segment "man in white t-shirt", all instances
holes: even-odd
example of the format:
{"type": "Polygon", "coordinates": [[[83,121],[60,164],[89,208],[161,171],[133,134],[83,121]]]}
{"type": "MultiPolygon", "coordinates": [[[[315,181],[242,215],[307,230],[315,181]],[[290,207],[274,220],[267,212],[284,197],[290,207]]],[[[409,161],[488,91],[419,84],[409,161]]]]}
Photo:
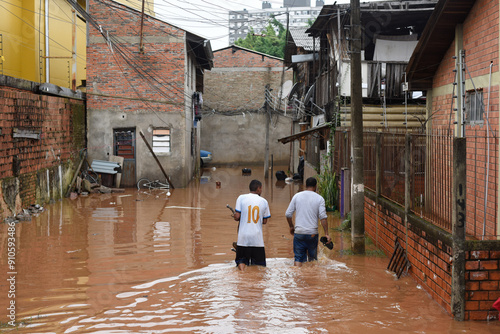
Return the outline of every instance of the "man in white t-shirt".
{"type": "Polygon", "coordinates": [[[288,223],[290,228],[290,232],[294,237],[293,244],[295,260],[293,265],[301,266],[303,262],[317,260],[318,232],[318,220],[320,220],[322,225],[328,242],[331,242],[331,238],[328,234],[328,230],[327,217],[324,198],[320,195],[316,193],[317,180],[313,177],[306,179],[306,189],[294,195],[285,214],[288,223]],[[293,215],[295,212],[295,226],[293,222],[293,215]]]}
{"type": "Polygon", "coordinates": [[[236,257],[235,262],[239,269],[243,271],[248,265],[257,265],[266,266],[266,261],[262,227],[271,216],[267,200],[261,197],[262,189],[262,183],[257,180],[251,180],[249,187],[250,193],[238,196],[235,207],[234,219],[239,222],[238,233],[238,238],[236,250],[236,257]]]}

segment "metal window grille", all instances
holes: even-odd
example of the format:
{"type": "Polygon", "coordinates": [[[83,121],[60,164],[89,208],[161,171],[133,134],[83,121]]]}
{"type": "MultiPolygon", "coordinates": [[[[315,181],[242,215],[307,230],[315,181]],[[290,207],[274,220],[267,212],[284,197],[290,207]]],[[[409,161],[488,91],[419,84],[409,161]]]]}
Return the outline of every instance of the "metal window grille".
{"type": "Polygon", "coordinates": [[[480,91],[473,91],[467,92],[466,97],[466,122],[472,123],[483,122],[483,114],[484,110],[483,99],[483,91],[479,90],[480,91]]]}

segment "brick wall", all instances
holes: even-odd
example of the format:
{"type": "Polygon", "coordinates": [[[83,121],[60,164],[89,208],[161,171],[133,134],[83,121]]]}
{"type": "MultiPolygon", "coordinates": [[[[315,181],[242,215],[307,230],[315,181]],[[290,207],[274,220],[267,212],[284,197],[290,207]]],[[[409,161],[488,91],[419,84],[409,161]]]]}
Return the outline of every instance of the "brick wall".
{"type": "Polygon", "coordinates": [[[79,150],[85,146],[85,106],[84,101],[36,94],[32,91],[6,86],[0,86],[0,180],[2,187],[0,202],[0,214],[3,218],[17,212],[23,207],[37,203],[42,204],[48,200],[61,197],[59,189],[59,167],[61,165],[65,188],[69,184],[67,175],[72,173],[71,168],[74,160],[78,155],[79,150]],[[26,130],[39,134],[40,139],[14,138],[15,129],[26,130]],[[47,170],[49,175],[48,181],[51,186],[47,186],[47,170]]]}
{"type": "Polygon", "coordinates": [[[152,131],[156,126],[171,129],[171,152],[156,155],[175,187],[184,187],[191,179],[199,162],[192,111],[192,96],[201,78],[196,76],[197,57],[195,53],[200,50],[191,50],[193,35],[181,29],[149,16],[144,16],[144,26],[142,30],[143,52],[140,51],[140,34],[141,12],[133,10],[121,4],[106,0],[106,1],[88,1],[90,13],[103,30],[105,36],[115,43],[111,47],[97,28],[89,24],[89,35],[87,51],[88,133],[89,159],[107,160],[110,155],[116,153],[114,131],[120,129],[132,130],[135,134],[134,155],[125,166],[122,181],[126,186],[132,186],[139,178],[166,179],[140,135],[141,130],[145,135],[146,141],[152,146],[152,131]]]}
{"type": "Polygon", "coordinates": [[[118,110],[122,112],[133,112],[140,110],[150,112],[169,112],[183,110],[185,98],[185,31],[148,16],[144,16],[143,37],[144,53],[140,52],[139,48],[140,36],[139,32],[141,16],[140,12],[134,11],[122,5],[108,1],[89,1],[90,12],[106,34],[110,36],[116,43],[112,49],[99,31],[89,24],[89,45],[87,49],[87,78],[88,108],[94,110],[118,110]],[[107,99],[105,95],[116,97],[107,99]],[[140,99],[149,100],[141,103],[140,99]],[[166,103],[157,103],[153,101],[161,101],[166,103]]]}
{"type": "MultiPolygon", "coordinates": [[[[380,197],[377,204],[375,195],[369,191],[365,191],[365,232],[384,253],[390,257],[394,251],[394,245],[396,238],[406,251],[411,266],[408,273],[440,305],[451,315],[451,289],[453,257],[451,234],[413,215],[408,216],[407,228],[405,224],[404,208],[380,197]]],[[[470,250],[466,252],[465,291],[465,320],[481,320],[498,319],[498,311],[492,309],[492,305],[500,296],[500,241],[476,241],[468,240],[465,247],[470,250]]]]}
{"type": "MultiPolygon", "coordinates": [[[[499,58],[499,5],[498,1],[492,0],[478,0],[473,7],[463,24],[463,48],[466,52],[466,63],[471,76],[474,78],[483,75],[488,75],[490,62],[494,61],[493,72],[497,72],[499,68],[498,60],[499,58]]],[[[454,54],[455,45],[453,42],[444,56],[439,68],[434,77],[433,86],[438,87],[452,83],[454,79],[454,74],[452,71],[455,67],[455,59],[451,59],[454,54]]],[[[470,79],[468,73],[466,79],[470,79]]]]}
{"type": "MultiPolygon", "coordinates": [[[[220,112],[239,111],[255,111],[261,108],[264,104],[265,85],[269,84],[273,94],[278,96],[282,82],[283,61],[279,59],[243,49],[231,47],[214,52],[214,68],[210,71],[205,72],[204,86],[205,84],[204,104],[206,109],[213,109],[220,112]],[[233,53],[232,49],[237,50],[233,53]]],[[[285,72],[284,81],[292,80],[293,72],[289,70],[285,72]]]]}
{"type": "Polygon", "coordinates": [[[232,46],[220,50],[214,51],[214,68],[229,68],[233,67],[246,68],[277,67],[283,67],[283,60],[278,58],[242,48],[237,46],[232,46]]]}
{"type": "MultiPolygon", "coordinates": [[[[498,129],[498,82],[492,81],[492,86],[490,91],[488,79],[491,61],[493,63],[492,70],[493,74],[499,71],[499,2],[492,0],[478,0],[475,4],[463,24],[463,48],[465,52],[465,61],[467,66],[466,79],[466,89],[482,89],[484,93],[484,103],[490,105],[490,125],[494,130],[498,129]]],[[[453,42],[445,54],[433,79],[433,88],[450,87],[444,95],[434,96],[432,110],[437,113],[432,118],[433,127],[444,128],[449,128],[452,97],[451,83],[459,81],[455,77],[454,69],[456,60],[452,58],[455,54],[455,42],[453,42]]],[[[451,122],[455,120],[453,113],[451,122]]]]}
{"type": "Polygon", "coordinates": [[[472,251],[466,252],[466,308],[466,319],[471,320],[487,320],[495,318],[498,319],[498,311],[492,309],[492,305],[500,296],[500,250],[485,250],[481,251],[472,251]]]}
{"type": "Polygon", "coordinates": [[[439,238],[439,233],[433,233],[431,226],[423,221],[414,220],[408,222],[407,230],[404,223],[404,210],[384,199],[377,205],[373,199],[365,197],[365,232],[373,239],[375,244],[389,256],[393,254],[396,237],[401,245],[406,250],[408,259],[411,264],[409,273],[432,297],[439,304],[449,313],[451,312],[451,260],[452,256],[451,239],[445,238],[439,238]]]}

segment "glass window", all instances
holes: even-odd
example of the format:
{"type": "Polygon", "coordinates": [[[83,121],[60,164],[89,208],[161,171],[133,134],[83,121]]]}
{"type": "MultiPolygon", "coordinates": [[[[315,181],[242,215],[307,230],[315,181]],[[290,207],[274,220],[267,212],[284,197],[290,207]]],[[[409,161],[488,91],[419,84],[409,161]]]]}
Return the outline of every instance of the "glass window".
{"type": "Polygon", "coordinates": [[[171,151],[171,147],[170,143],[171,135],[170,129],[160,128],[156,128],[154,129],[153,130],[153,139],[152,146],[153,152],[158,153],[170,153],[171,151]]]}

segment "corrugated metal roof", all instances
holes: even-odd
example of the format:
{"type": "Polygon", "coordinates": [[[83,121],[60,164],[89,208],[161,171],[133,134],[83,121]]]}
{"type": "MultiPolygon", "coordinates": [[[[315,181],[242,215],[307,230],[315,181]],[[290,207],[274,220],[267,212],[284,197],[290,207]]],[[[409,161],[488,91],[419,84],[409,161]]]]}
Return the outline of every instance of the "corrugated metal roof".
{"type": "Polygon", "coordinates": [[[314,42],[313,38],[304,32],[308,29],[306,28],[290,28],[289,30],[294,42],[297,47],[302,47],[304,50],[308,51],[319,50],[320,46],[319,39],[316,39],[315,44],[316,44],[314,49],[314,42]]]}
{"type": "Polygon", "coordinates": [[[113,174],[117,174],[121,169],[120,164],[119,164],[115,162],[99,160],[93,160],[91,167],[94,172],[98,173],[113,174]]]}

